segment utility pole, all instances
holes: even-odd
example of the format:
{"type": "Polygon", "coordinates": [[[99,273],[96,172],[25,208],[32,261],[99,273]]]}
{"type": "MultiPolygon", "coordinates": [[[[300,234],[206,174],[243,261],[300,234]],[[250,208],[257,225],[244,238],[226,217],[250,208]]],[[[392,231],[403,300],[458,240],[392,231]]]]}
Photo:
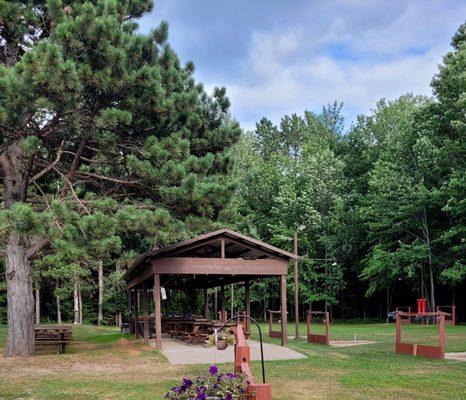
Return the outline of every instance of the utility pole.
{"type": "MultiPolygon", "coordinates": [[[[298,261],[296,258],[294,261],[294,290],[295,312],[295,339],[299,339],[300,334],[299,323],[299,305],[298,282],[298,261]]],[[[294,236],[294,253],[297,257],[298,253],[298,232],[296,229],[294,236]]]]}

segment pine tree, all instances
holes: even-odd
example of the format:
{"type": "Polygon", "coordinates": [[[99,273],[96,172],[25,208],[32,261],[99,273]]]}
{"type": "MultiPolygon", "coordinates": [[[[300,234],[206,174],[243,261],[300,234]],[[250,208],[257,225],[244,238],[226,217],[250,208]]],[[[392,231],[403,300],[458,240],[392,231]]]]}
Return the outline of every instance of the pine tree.
{"type": "MultiPolygon", "coordinates": [[[[5,352],[7,356],[32,354],[34,350],[31,262],[49,242],[50,233],[59,223],[53,214],[55,202],[73,203],[69,207],[82,215],[92,212],[95,202],[103,198],[115,198],[120,205],[139,204],[164,218],[168,213],[171,226],[166,232],[173,232],[173,226],[189,225],[192,216],[215,220],[234,190],[234,184],[222,181],[221,176],[229,170],[232,160],[225,150],[238,139],[239,125],[228,118],[229,102],[223,89],[215,89],[212,98],[194,80],[192,62],[183,67],[167,42],[167,24],[163,23],[149,35],[138,35],[136,19],[152,9],[152,0],[102,0],[90,2],[50,0],[46,2],[18,1],[0,3],[2,62],[0,69],[0,134],[3,214],[9,228],[5,236],[5,247],[8,302],[8,338],[5,352]],[[34,33],[16,23],[24,11],[32,14],[34,33]],[[47,28],[42,32],[43,20],[47,28]]],[[[76,271],[76,286],[79,292],[79,271],[76,271]]]]}

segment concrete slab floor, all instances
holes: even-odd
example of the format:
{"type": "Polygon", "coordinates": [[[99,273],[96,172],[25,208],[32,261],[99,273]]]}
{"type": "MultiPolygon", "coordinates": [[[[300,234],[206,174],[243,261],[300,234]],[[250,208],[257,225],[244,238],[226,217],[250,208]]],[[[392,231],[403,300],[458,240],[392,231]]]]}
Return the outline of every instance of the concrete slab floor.
{"type": "MultiPolygon", "coordinates": [[[[233,363],[234,359],[234,346],[230,346],[225,350],[221,351],[212,346],[211,348],[201,344],[191,344],[175,339],[163,337],[163,348],[162,353],[172,365],[203,364],[233,363]]],[[[303,359],[307,357],[306,356],[289,348],[267,343],[263,343],[264,353],[264,361],[278,360],[303,359]]],[[[249,340],[247,342],[250,347],[251,356],[251,360],[256,361],[260,361],[260,342],[249,340]]],[[[155,341],[150,341],[150,345],[155,348],[155,341]]]]}

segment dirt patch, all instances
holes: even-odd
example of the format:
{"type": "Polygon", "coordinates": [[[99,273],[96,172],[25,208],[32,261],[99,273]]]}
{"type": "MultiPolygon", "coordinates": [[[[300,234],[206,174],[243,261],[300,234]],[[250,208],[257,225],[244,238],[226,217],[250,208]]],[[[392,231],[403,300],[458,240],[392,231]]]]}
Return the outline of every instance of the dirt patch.
{"type": "Polygon", "coordinates": [[[112,346],[113,350],[121,351],[128,354],[133,355],[140,355],[142,352],[142,350],[137,348],[137,347],[134,341],[131,341],[124,338],[119,338],[112,346]]]}

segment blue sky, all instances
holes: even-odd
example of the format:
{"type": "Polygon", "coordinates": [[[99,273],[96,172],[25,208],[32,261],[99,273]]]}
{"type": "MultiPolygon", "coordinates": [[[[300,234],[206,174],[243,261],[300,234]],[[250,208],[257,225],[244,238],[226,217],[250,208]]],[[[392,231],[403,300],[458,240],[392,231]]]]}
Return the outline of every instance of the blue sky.
{"type": "Polygon", "coordinates": [[[209,92],[216,86],[225,86],[232,103],[231,112],[245,129],[251,129],[260,118],[265,116],[277,123],[284,114],[301,113],[306,109],[319,112],[323,105],[336,100],[344,102],[344,113],[348,127],[358,114],[369,112],[381,97],[393,99],[407,92],[430,95],[430,82],[444,54],[450,49],[450,38],[466,17],[466,1],[454,0],[325,0],[156,0],[154,11],[142,19],[140,26],[141,32],[148,32],[165,19],[170,25],[169,41],[184,62],[190,60],[196,64],[195,78],[203,83],[209,92]]]}

